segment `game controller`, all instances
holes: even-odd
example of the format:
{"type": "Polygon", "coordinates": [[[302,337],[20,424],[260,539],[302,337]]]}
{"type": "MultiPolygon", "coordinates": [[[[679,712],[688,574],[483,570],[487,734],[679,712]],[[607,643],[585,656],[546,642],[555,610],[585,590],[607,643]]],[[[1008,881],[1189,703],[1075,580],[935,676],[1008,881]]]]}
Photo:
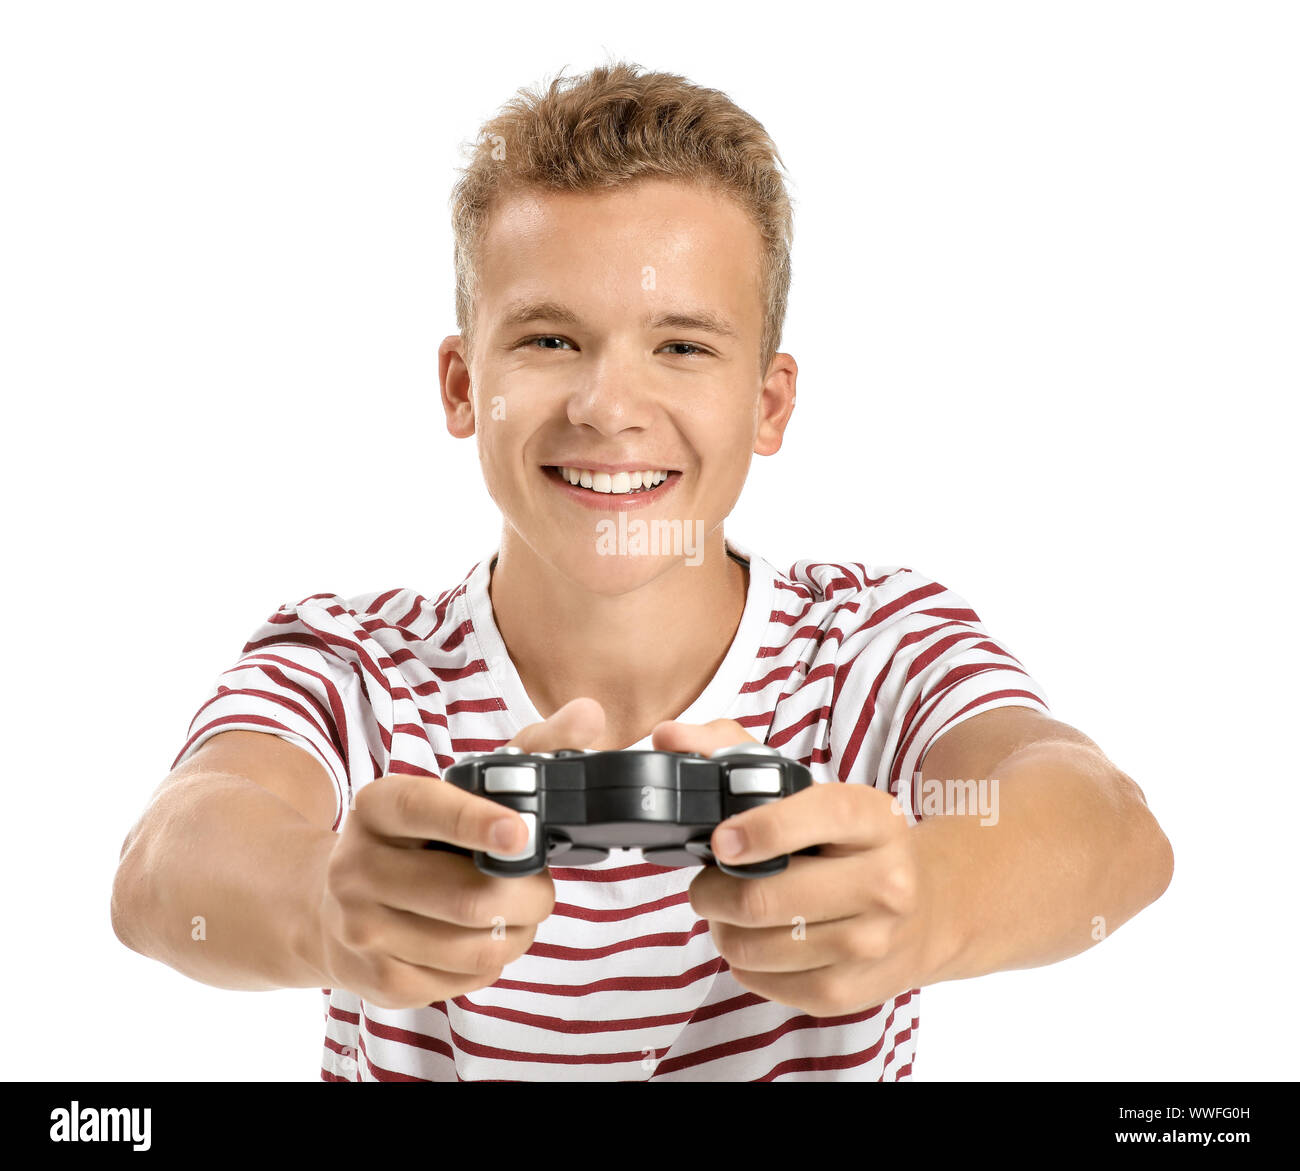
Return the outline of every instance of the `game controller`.
{"type": "MultiPolygon", "coordinates": [[[[750,878],[778,874],[787,868],[788,855],[741,865],[727,865],[715,859],[709,844],[713,828],[732,815],[779,800],[814,785],[809,769],[765,745],[752,742],[721,748],[712,755],[645,750],[566,750],[528,754],[514,745],[467,755],[446,770],[442,780],[515,810],[528,826],[528,846],[512,855],[470,850],[435,841],[425,847],[469,855],[483,874],[504,877],[534,875],[550,865],[581,866],[604,861],[612,848],[641,848],[646,862],[666,866],[692,866],[712,863],[731,876],[750,878]]],[[[817,853],[816,846],[799,853],[817,853]]]]}

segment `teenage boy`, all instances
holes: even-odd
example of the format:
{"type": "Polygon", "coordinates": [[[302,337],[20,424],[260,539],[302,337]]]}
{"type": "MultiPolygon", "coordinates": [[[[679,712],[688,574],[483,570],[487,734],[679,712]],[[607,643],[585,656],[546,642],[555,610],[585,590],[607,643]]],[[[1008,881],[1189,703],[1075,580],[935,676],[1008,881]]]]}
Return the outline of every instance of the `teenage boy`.
{"type": "Polygon", "coordinates": [[[229,988],[321,987],[328,1011],[322,1077],[328,1080],[587,1079],[904,1079],[912,1073],[922,985],[1052,962],[1085,950],[1157,898],[1172,877],[1172,851],[1137,786],[1079,731],[1050,717],[1044,692],[959,595],[907,568],[801,560],[784,573],[722,532],[754,454],[775,455],[794,406],[797,366],[778,346],[789,281],[790,209],[775,148],[761,126],[719,92],[622,64],[519,95],[487,126],[454,194],[458,334],[442,342],[438,373],[449,432],[476,439],[486,486],[504,518],[498,548],[436,598],[397,588],[346,599],[324,592],[280,608],[252,637],[196,715],[173,769],[126,842],[114,890],[113,923],[123,943],[206,983],[229,988]],[[465,856],[421,849],[429,839],[508,855],[522,848],[527,830],[518,816],[437,779],[459,756],[512,743],[526,750],[649,748],[704,753],[754,739],[810,767],[812,789],[723,823],[711,838],[719,857],[742,863],[819,845],[775,877],[740,880],[711,867],[661,867],[621,849],[603,863],[512,879],[484,877],[465,856]]]}

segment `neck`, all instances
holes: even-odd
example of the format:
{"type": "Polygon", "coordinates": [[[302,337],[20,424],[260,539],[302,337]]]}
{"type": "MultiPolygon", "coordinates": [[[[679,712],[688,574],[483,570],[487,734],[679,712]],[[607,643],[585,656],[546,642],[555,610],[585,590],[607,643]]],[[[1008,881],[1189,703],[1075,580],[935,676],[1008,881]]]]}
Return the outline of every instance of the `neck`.
{"type": "Polygon", "coordinates": [[[506,526],[488,587],[496,625],[530,699],[544,719],[579,695],[600,701],[607,719],[604,737],[589,748],[624,748],[647,735],[656,723],[677,718],[700,695],[723,661],[733,641],[744,610],[748,587],[748,569],[726,553],[721,527],[711,533],[699,564],[682,561],[638,588],[613,596],[590,592],[546,562],[506,526]]]}

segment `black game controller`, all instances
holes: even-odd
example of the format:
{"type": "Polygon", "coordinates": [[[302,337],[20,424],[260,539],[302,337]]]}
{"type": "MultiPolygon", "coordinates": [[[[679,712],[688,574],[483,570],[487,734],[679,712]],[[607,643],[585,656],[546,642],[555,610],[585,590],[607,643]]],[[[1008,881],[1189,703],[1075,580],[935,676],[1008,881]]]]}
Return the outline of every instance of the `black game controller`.
{"type": "MultiPolygon", "coordinates": [[[[720,749],[711,756],[650,750],[572,750],[528,754],[510,745],[491,752],[468,754],[446,771],[442,780],[517,811],[529,828],[528,846],[513,856],[473,850],[472,857],[481,873],[503,877],[532,875],[549,865],[580,866],[604,861],[611,848],[641,848],[645,861],[662,866],[691,866],[715,862],[723,872],[736,877],[763,877],[785,871],[788,855],[743,865],[727,865],[716,860],[708,844],[714,827],[730,816],[780,799],[814,785],[809,769],[763,744],[745,743],[720,749]]],[[[446,843],[428,842],[425,847],[465,854],[472,852],[446,843]]],[[[817,853],[816,846],[799,853],[817,853]]]]}

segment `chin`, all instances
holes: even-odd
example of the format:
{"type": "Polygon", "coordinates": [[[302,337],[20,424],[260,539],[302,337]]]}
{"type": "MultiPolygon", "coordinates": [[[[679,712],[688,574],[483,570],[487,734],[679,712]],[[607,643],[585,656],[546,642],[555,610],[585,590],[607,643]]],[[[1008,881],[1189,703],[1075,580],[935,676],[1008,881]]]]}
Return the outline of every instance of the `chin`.
{"type": "Polygon", "coordinates": [[[572,538],[565,544],[557,545],[553,534],[543,546],[533,545],[540,555],[577,589],[583,592],[608,597],[617,597],[637,590],[665,574],[690,565],[692,560],[679,553],[639,554],[617,551],[615,534],[605,542],[605,552],[598,548],[595,533],[585,538],[572,538]]]}

